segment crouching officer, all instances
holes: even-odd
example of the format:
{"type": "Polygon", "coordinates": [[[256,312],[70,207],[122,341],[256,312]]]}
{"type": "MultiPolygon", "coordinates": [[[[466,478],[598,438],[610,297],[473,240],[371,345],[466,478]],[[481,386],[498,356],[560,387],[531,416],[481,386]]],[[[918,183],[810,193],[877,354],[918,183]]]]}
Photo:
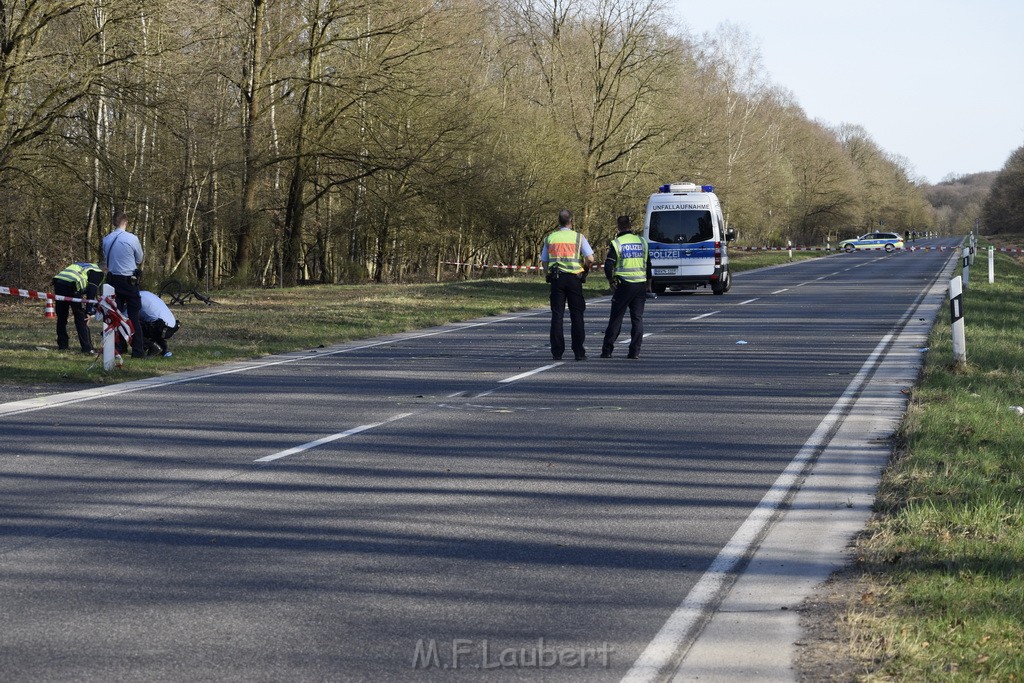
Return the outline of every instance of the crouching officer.
{"type": "MultiPolygon", "coordinates": [[[[74,298],[84,298],[95,300],[97,295],[99,285],[103,282],[104,276],[102,269],[95,263],[76,262],[68,266],[53,278],[53,287],[56,295],[74,298]]],[[[57,348],[66,351],[69,347],[69,337],[67,327],[69,310],[72,314],[82,353],[94,354],[87,318],[92,313],[92,306],[84,307],[82,303],[65,301],[59,299],[55,301],[57,348]]]]}
{"type": "Polygon", "coordinates": [[[613,290],[609,321],[604,336],[601,358],[610,358],[620,331],[626,308],[630,310],[631,324],[631,335],[627,358],[638,359],[643,337],[643,317],[647,293],[651,287],[651,268],[648,243],[645,239],[631,232],[631,219],[627,216],[620,216],[617,220],[618,235],[610,244],[604,267],[606,276],[613,290]]]}
{"type": "Polygon", "coordinates": [[[550,340],[552,357],[556,360],[561,360],[565,347],[563,324],[566,303],[569,309],[571,324],[571,346],[576,361],[587,361],[585,346],[584,313],[586,306],[582,287],[593,261],[593,250],[585,236],[572,229],[572,212],[562,209],[558,218],[560,227],[546,237],[540,258],[548,281],[551,285],[550,298],[551,313],[550,340]]]}
{"type": "Polygon", "coordinates": [[[167,342],[180,328],[180,322],[176,321],[175,317],[166,304],[156,294],[142,289],[140,293],[141,303],[141,317],[145,341],[145,350],[148,355],[157,354],[164,357],[170,357],[174,354],[168,350],[167,342]]]}

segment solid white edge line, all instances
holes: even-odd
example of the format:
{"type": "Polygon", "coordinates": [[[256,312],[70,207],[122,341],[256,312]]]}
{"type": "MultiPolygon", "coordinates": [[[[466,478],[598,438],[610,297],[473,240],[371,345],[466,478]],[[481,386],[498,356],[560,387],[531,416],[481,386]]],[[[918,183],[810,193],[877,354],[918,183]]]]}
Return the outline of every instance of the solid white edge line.
{"type": "Polygon", "coordinates": [[[894,336],[891,332],[882,338],[857,374],[811,436],[711,564],[622,679],[622,683],[638,683],[658,680],[671,664],[679,646],[704,619],[704,614],[732,577],[734,571],[760,539],[813,455],[825,444],[834,426],[864,384],[882,352],[894,336]]]}
{"type": "Polygon", "coordinates": [[[405,418],[415,413],[404,413],[392,417],[380,422],[358,426],[342,432],[325,437],[270,455],[259,458],[254,461],[256,463],[264,463],[273,461],[318,447],[325,444],[375,428],[405,418]]]}
{"type": "MultiPolygon", "coordinates": [[[[309,350],[295,353],[303,354],[275,360],[236,361],[234,367],[210,372],[202,372],[172,379],[148,378],[114,386],[89,389],[71,395],[62,399],[65,393],[39,399],[27,399],[0,405],[0,417],[12,416],[150,389],[198,381],[258,369],[358,351],[385,345],[426,338],[543,314],[549,311],[538,310],[470,324],[451,323],[452,327],[420,334],[402,336],[335,350],[314,353],[309,350]]],[[[189,374],[198,371],[184,371],[189,374]]]]}
{"type": "Polygon", "coordinates": [[[563,364],[563,362],[557,362],[507,378],[500,380],[499,383],[504,384],[510,383],[539,373],[559,366],[563,364]]]}
{"type": "Polygon", "coordinates": [[[720,310],[718,311],[714,311],[693,317],[689,319],[690,322],[706,318],[712,316],[721,312],[720,310]]]}

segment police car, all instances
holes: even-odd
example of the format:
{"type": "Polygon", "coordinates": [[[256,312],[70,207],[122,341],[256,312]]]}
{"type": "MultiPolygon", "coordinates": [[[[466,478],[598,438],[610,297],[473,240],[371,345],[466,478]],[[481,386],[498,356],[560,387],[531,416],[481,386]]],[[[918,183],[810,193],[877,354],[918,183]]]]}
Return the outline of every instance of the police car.
{"type": "Polygon", "coordinates": [[[856,238],[841,241],[838,245],[838,249],[843,251],[850,252],[862,249],[866,250],[869,249],[874,250],[883,249],[887,252],[892,252],[898,249],[902,249],[904,245],[902,238],[897,233],[883,232],[872,232],[856,238]]]}
{"type": "Polygon", "coordinates": [[[710,287],[714,294],[721,295],[729,291],[732,284],[726,243],[735,239],[735,230],[726,228],[720,203],[711,185],[699,186],[693,183],[674,183],[661,186],[658,191],[650,196],[645,214],[644,235],[648,242],[652,269],[652,288],[655,292],[693,290],[699,287],[710,287]]]}

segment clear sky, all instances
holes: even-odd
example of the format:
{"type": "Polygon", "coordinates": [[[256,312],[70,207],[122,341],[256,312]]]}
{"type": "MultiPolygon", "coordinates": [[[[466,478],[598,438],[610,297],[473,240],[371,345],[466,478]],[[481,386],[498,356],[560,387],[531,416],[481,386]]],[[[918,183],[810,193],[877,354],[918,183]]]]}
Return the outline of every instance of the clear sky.
{"type": "Polygon", "coordinates": [[[1024,144],[1024,0],[862,0],[853,3],[834,0],[667,0],[668,13],[693,35],[714,32],[723,21],[743,27],[758,47],[771,82],[790,91],[809,117],[830,124],[860,124],[884,150],[908,158],[915,174],[934,184],[947,175],[1000,170],[1012,152],[1024,144]]]}

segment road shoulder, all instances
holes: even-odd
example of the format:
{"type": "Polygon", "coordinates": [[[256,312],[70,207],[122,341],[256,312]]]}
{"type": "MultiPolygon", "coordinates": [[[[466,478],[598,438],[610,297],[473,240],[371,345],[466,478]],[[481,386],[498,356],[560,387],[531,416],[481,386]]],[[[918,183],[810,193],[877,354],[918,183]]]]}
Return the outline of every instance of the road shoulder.
{"type": "MultiPolygon", "coordinates": [[[[732,681],[736,680],[795,681],[801,676],[795,666],[800,648],[798,643],[818,642],[816,634],[809,642],[801,626],[801,611],[806,623],[823,625],[828,615],[816,620],[806,612],[818,605],[824,610],[832,609],[829,602],[811,597],[839,587],[826,584],[828,578],[853,562],[852,542],[869,520],[881,475],[892,453],[892,441],[906,408],[909,389],[916,383],[922,364],[922,352],[945,298],[946,278],[939,276],[915,310],[838,429],[800,485],[789,506],[763,539],[757,550],[699,636],[685,654],[672,681],[732,681]]],[[[807,655],[800,660],[809,664],[807,655]]]]}

